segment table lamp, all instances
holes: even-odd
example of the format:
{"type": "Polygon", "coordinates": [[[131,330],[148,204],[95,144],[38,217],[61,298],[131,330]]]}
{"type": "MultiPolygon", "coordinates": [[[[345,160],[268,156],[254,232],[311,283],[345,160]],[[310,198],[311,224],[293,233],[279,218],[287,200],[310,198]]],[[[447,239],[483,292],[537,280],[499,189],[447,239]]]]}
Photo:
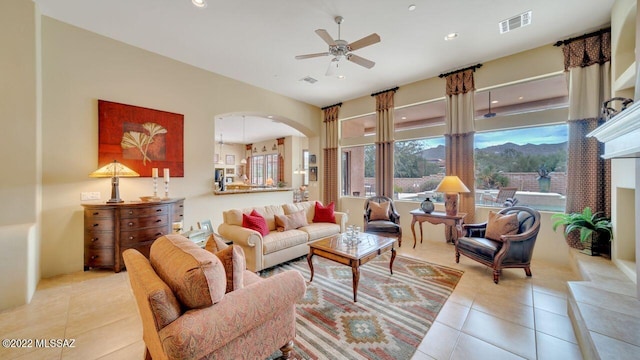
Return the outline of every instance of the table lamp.
{"type": "Polygon", "coordinates": [[[439,192],[445,193],[445,209],[446,215],[451,216],[456,216],[457,212],[459,193],[466,193],[470,191],[461,180],[457,176],[453,175],[454,176],[445,176],[434,191],[439,192]]]}
{"type": "Polygon", "coordinates": [[[106,165],[96,170],[89,175],[90,177],[99,178],[103,178],[112,177],[112,188],[111,197],[106,203],[120,203],[124,202],[119,196],[119,177],[136,177],[140,176],[138,173],[132,170],[120,163],[115,160],[113,162],[106,165]]]}

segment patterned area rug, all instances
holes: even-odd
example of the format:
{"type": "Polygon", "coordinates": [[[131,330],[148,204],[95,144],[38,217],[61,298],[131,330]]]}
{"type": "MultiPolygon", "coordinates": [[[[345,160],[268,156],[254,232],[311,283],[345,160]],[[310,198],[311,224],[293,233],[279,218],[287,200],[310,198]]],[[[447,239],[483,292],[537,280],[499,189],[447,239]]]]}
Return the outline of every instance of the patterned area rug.
{"type": "MultiPolygon", "coordinates": [[[[293,269],[301,272],[307,283],[306,296],[297,304],[297,335],[295,341],[294,355],[296,359],[410,359],[413,355],[442,307],[462,276],[462,271],[397,255],[393,265],[393,276],[389,272],[390,253],[386,253],[361,267],[357,303],[353,303],[352,276],[351,268],[317,256],[313,257],[315,274],[313,282],[309,283],[310,272],[306,257],[300,258],[263,271],[261,276],[268,277],[281,271],[293,269]]],[[[270,358],[280,356],[279,351],[270,358]]]]}

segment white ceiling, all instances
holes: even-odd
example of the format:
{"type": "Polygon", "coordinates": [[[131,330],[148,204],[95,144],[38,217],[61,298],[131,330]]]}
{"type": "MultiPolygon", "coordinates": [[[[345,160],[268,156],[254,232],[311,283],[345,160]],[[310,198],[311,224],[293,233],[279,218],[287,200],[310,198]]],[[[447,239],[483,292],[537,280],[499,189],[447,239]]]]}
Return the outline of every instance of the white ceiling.
{"type": "Polygon", "coordinates": [[[610,10],[614,0],[300,0],[207,0],[208,6],[203,9],[197,8],[188,0],[35,0],[44,15],[162,55],[320,107],[363,96],[381,90],[436,76],[441,73],[516,53],[601,28],[610,22],[610,10]],[[338,31],[334,16],[344,16],[340,38],[351,42],[375,32],[381,37],[381,42],[354,52],[377,63],[371,70],[349,62],[342,63],[345,79],[324,76],[331,57],[296,60],[295,55],[328,51],[326,43],[313,32],[317,29],[325,29],[337,40],[338,31]],[[498,22],[532,9],[532,24],[502,35],[498,32],[498,22]],[[443,36],[456,31],[460,36],[452,41],[445,41],[443,36]],[[315,85],[299,80],[307,76],[317,79],[315,85]],[[407,10],[410,4],[417,5],[414,11],[407,10]]]}

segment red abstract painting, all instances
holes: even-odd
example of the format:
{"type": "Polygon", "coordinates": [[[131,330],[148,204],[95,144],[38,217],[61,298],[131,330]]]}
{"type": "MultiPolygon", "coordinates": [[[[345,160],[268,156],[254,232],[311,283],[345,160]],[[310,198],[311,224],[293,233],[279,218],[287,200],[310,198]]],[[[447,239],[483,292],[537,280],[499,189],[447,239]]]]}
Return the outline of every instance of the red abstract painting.
{"type": "Polygon", "coordinates": [[[137,172],[143,177],[151,177],[153,168],[158,168],[162,174],[164,168],[170,169],[171,177],[184,177],[183,152],[183,131],[184,115],[102,100],[98,100],[99,124],[99,167],[115,160],[137,172]]]}

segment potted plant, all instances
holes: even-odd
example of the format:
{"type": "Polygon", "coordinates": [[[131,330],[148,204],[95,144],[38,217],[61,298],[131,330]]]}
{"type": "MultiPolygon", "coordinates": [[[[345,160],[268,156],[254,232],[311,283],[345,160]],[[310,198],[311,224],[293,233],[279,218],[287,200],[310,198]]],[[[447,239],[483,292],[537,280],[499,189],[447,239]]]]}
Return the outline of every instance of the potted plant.
{"type": "Polygon", "coordinates": [[[561,225],[565,226],[565,237],[576,230],[580,232],[580,240],[585,246],[582,252],[589,255],[598,255],[598,245],[607,240],[611,241],[613,239],[612,226],[610,219],[606,217],[600,212],[593,213],[591,207],[586,207],[581,213],[557,214],[552,215],[550,219],[554,220],[553,227],[554,232],[561,225]]]}

